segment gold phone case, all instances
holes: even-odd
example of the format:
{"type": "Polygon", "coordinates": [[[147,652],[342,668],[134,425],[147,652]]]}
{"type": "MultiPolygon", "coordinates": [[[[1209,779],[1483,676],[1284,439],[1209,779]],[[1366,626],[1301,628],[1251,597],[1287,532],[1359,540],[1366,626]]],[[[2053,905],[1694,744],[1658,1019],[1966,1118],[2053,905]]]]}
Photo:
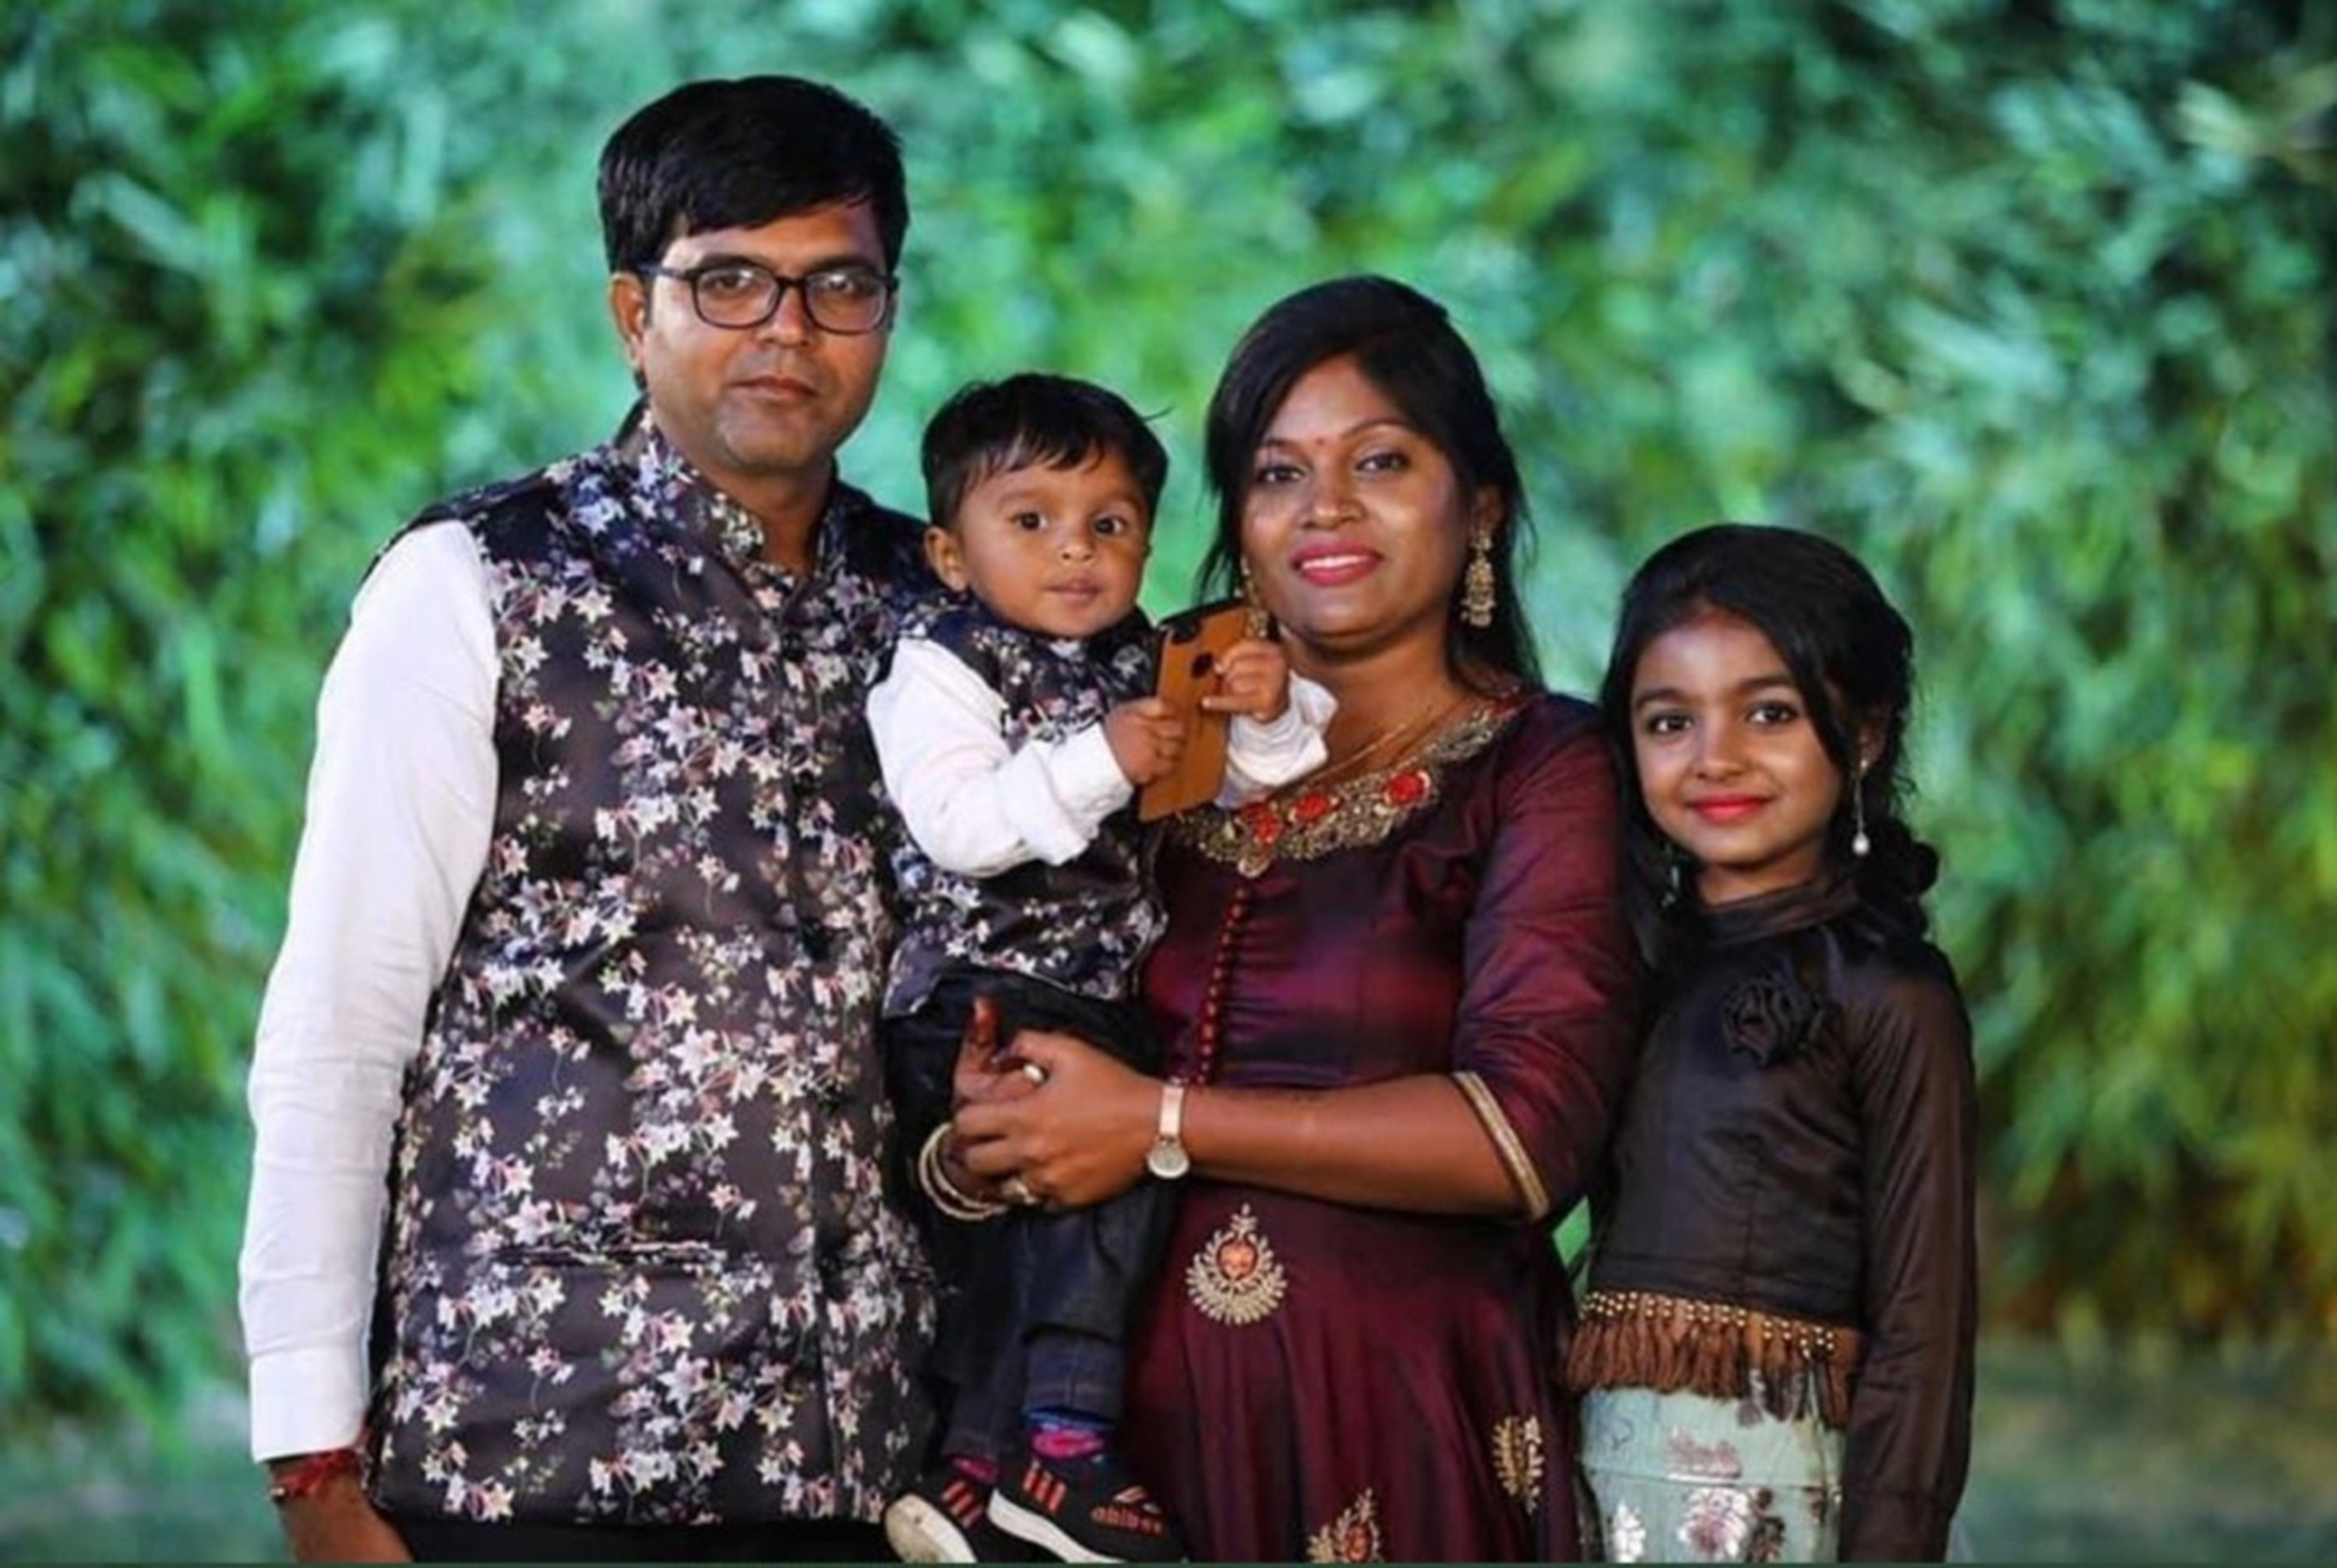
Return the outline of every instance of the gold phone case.
{"type": "Polygon", "coordinates": [[[1231,716],[1201,710],[1200,699],[1217,688],[1216,660],[1235,643],[1252,632],[1256,612],[1241,600],[1229,600],[1197,607],[1164,620],[1158,631],[1156,692],[1188,720],[1188,743],[1175,770],[1141,788],[1138,806],[1139,820],[1149,822],[1213,799],[1222,785],[1231,716]]]}

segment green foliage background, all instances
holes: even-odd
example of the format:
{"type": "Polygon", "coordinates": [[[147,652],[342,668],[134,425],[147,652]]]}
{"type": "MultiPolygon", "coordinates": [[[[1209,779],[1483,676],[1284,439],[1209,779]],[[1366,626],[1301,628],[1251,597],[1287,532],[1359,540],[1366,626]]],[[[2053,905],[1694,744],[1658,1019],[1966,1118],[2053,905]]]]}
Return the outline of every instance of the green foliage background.
{"type": "Polygon", "coordinates": [[[127,0],[10,8],[0,26],[0,1432],[66,1413],[159,1414],[233,1360],[232,1267],[247,1155],[240,1073],[297,838],[313,693],[359,572],[396,521],[446,489],[550,458],[601,435],[630,396],[602,316],[591,172],[601,139],[636,104],[688,75],[787,69],[834,79],[891,117],[907,142],[914,205],[903,324],[879,407],[846,466],[885,498],[913,506],[914,431],[959,379],[1036,364],[1104,378],[1156,409],[1179,461],[1150,602],[1179,603],[1204,530],[1194,470],[1199,413],[1226,348],[1258,308],[1305,280],[1361,268],[1406,276],[1449,302],[1502,394],[1540,519],[1531,595],[1561,685],[1593,682],[1622,576],[1654,543],[1724,515],[1810,525],[1858,546],[1914,619],[1925,667],[1921,824],[1948,852],[1940,924],[1976,1007],[1987,1109],[1987,1289],[1995,1320],[2077,1338],[2315,1338],[2337,1329],[2337,966],[2322,961],[2337,905],[2337,787],[2328,676],[2337,647],[2337,12],[2293,0],[1787,0],[1364,5],[1325,0],[804,0],[752,10],[611,0],[504,9],[388,0],[127,0]]]}

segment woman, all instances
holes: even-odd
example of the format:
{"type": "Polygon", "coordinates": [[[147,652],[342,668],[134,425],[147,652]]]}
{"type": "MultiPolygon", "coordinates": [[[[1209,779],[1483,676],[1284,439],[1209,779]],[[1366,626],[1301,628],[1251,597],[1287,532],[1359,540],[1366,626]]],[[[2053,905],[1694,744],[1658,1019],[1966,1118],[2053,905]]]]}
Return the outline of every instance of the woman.
{"type": "Polygon", "coordinates": [[[1514,1559],[1576,1554],[1569,1438],[1551,1377],[1569,1307],[1548,1226],[1578,1199],[1607,1134],[1630,1057],[1636,961],[1617,893],[1615,784],[1591,708],[1542,692],[1510,566],[1524,514],[1517,468],[1475,359],[1436,303],[1387,279],[1351,278],[1312,287],[1272,307],[1237,347],[1208,413],[1208,466],[1222,504],[1210,574],[1240,577],[1278,624],[1293,668],[1338,698],[1324,769],[1260,803],[1178,818],[1158,863],[1171,927],[1145,972],[1147,1000],[1167,1049],[1167,1080],[1145,1077],[1061,1034],[1020,1034],[1007,1073],[969,1057],[947,1169],[1022,1200],[1088,1204],[1151,1172],[1183,1183],[1181,1214],[1133,1352],[1126,1424],[1129,1452],[1204,1559],[1514,1559]]]}

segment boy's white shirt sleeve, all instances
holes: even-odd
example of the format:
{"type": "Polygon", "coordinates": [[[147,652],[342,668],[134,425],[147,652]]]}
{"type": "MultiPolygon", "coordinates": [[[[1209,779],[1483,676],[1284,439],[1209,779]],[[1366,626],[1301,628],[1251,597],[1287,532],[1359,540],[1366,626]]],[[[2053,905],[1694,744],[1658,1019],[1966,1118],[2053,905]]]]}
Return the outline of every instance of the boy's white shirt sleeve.
{"type": "Polygon", "coordinates": [[[1220,807],[1232,808],[1279,789],[1323,765],[1327,756],[1325,734],[1336,709],[1336,701],[1325,688],[1295,672],[1290,676],[1288,700],[1284,713],[1275,720],[1263,722],[1243,716],[1235,716],[1230,728],[1225,779],[1215,802],[1220,807]]]}
{"type": "Polygon", "coordinates": [[[912,637],[897,643],[890,671],[869,693],[867,712],[886,790],[916,844],[935,864],[963,876],[986,878],[1033,859],[1059,866],[1077,858],[1092,843],[1104,818],[1132,799],[1133,788],[1113,757],[1100,724],[1088,726],[1059,742],[1032,741],[1012,750],[1002,732],[1003,701],[956,656],[929,640],[912,637]]]}
{"type": "Polygon", "coordinates": [[[317,735],[284,937],[263,997],[247,1093],[257,1137],[240,1267],[241,1318],[249,1367],[251,1455],[263,1459],[345,1446],[357,1436],[368,1394],[367,1341],[393,1136],[405,1069],[418,1052],[428,1003],[441,980],[488,852],[499,777],[492,734],[498,668],[485,568],[467,528],[449,522],[416,529],[387,551],[360,590],[318,698],[317,735]]]}

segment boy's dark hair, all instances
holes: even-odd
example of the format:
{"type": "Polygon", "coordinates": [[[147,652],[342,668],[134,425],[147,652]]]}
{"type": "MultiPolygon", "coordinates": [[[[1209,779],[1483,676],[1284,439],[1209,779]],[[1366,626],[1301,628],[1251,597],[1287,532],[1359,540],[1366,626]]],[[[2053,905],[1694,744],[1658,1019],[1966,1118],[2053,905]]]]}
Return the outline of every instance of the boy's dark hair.
{"type": "Polygon", "coordinates": [[[1658,960],[1668,945],[1663,898],[1675,854],[1648,813],[1636,764],[1630,698],[1638,662],[1652,642],[1711,609],[1728,612],[1757,629],[1778,652],[1804,702],[1821,745],[1847,783],[1826,837],[1825,863],[1833,871],[1853,870],[1868,907],[1918,935],[1927,927],[1921,899],[1937,877],[1938,856],[1914,836],[1901,814],[1909,789],[1902,749],[1915,687],[1912,631],[1867,569],[1847,550],[1815,534],[1784,527],[1724,524],[1695,530],[1661,547],[1638,569],[1625,592],[1599,699],[1625,794],[1628,906],[1644,948],[1658,960]],[[1853,789],[1862,791],[1870,850],[1863,858],[1853,856],[1853,789]],[[1881,743],[1862,780],[1856,766],[1861,731],[1870,728],[1881,743]]]}
{"type": "Polygon", "coordinates": [[[936,527],[951,528],[968,492],[992,475],[1029,466],[1077,467],[1107,453],[1119,455],[1143,494],[1148,512],[1156,512],[1169,465],[1167,452],[1142,416],[1117,394],[1090,382],[1044,373],[1024,372],[990,382],[973,382],[960,388],[931,417],[923,435],[922,459],[929,521],[936,527]]]}
{"type": "Polygon", "coordinates": [[[1499,496],[1501,514],[1490,547],[1496,590],[1491,622],[1480,629],[1462,620],[1458,583],[1448,613],[1448,642],[1464,675],[1475,665],[1540,683],[1539,659],[1517,582],[1516,564],[1529,524],[1520,470],[1478,361],[1441,304],[1409,286],[1381,275],[1354,275],[1317,283],[1281,299],[1260,316],[1234,348],[1208,408],[1205,444],[1208,477],[1219,503],[1217,533],[1202,565],[1203,584],[1230,591],[1240,564],[1242,515],[1255,454],[1293,386],[1319,364],[1353,355],[1370,381],[1450,462],[1465,495],[1490,486],[1499,496]]]}
{"type": "Polygon", "coordinates": [[[611,135],[601,152],[598,186],[606,257],[611,273],[632,272],[656,262],[675,238],[709,230],[756,226],[832,203],[865,201],[872,208],[888,271],[896,266],[910,218],[898,139],[883,120],[856,101],[825,84],[787,75],[689,83],[637,111],[611,135]]]}

